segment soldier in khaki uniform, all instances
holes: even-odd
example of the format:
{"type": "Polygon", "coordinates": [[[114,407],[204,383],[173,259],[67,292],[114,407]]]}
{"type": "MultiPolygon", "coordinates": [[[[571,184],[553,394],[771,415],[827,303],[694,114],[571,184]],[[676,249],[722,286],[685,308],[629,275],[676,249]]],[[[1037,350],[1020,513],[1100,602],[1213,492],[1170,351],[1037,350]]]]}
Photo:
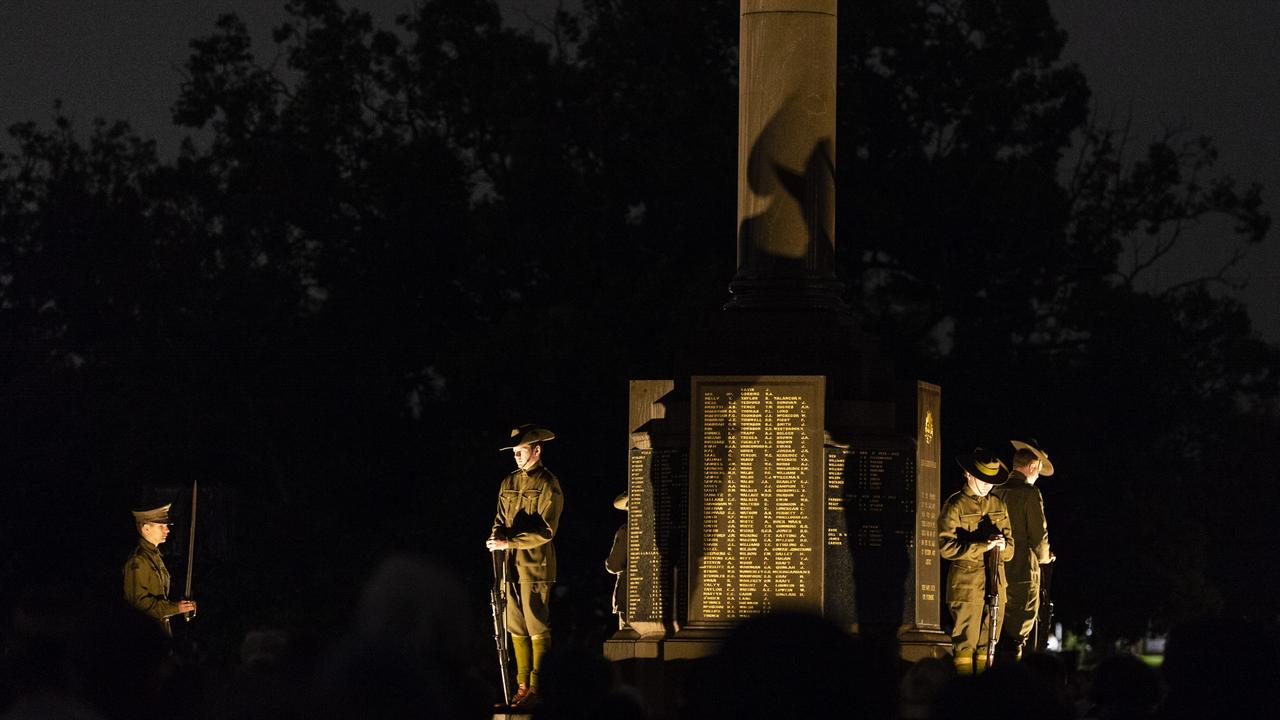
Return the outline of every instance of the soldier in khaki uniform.
{"type": "Polygon", "coordinates": [[[516,579],[508,583],[506,621],[516,659],[518,689],[509,704],[514,707],[531,707],[537,700],[540,661],[549,643],[551,631],[548,605],[551,587],[556,578],[556,557],[553,539],[557,530],[563,504],[563,497],[558,479],[541,464],[542,444],[556,437],[550,430],[532,425],[523,425],[511,431],[511,445],[500,449],[512,450],[516,469],[501,482],[495,520],[486,546],[491,550],[506,550],[507,577],[516,579]]]}
{"type": "MultiPolygon", "coordinates": [[[[625,628],[627,624],[627,583],[628,523],[624,521],[617,530],[609,553],[605,560],[606,571],[616,576],[615,585],[612,597],[612,609],[618,620],[619,629],[625,628]]],[[[617,510],[628,512],[628,496],[625,492],[615,498],[613,505],[617,510]]]]}
{"type": "Polygon", "coordinates": [[[1040,565],[1052,562],[1054,556],[1050,549],[1047,526],[1041,493],[1034,485],[1039,477],[1053,475],[1054,469],[1046,453],[1031,444],[1012,440],[1015,449],[1009,481],[992,492],[1004,501],[1009,513],[1013,539],[1018,549],[1013,560],[1006,566],[1008,603],[999,646],[1003,658],[1020,659],[1026,642],[1036,621],[1039,607],[1040,565]]]}
{"type": "Polygon", "coordinates": [[[159,623],[167,635],[172,636],[169,620],[170,616],[196,611],[196,602],[189,600],[173,601],[168,598],[170,586],[170,576],[159,550],[159,545],[165,542],[170,531],[169,504],[150,509],[132,511],[140,539],[138,545],[125,563],[123,570],[123,586],[125,599],[133,606],[159,623]]]}
{"type": "Polygon", "coordinates": [[[956,457],[964,473],[966,485],[943,503],[938,522],[940,555],[951,562],[947,583],[947,603],[954,622],[952,636],[954,665],[959,674],[973,674],[985,670],[987,660],[985,650],[991,631],[998,639],[1000,617],[995,619],[995,627],[984,621],[985,568],[983,554],[994,548],[1001,552],[997,582],[1000,608],[1006,607],[1004,565],[1013,557],[1015,549],[1006,506],[1003,501],[990,493],[993,487],[1003,484],[1007,478],[1007,468],[997,455],[976,447],[973,453],[956,457]]]}

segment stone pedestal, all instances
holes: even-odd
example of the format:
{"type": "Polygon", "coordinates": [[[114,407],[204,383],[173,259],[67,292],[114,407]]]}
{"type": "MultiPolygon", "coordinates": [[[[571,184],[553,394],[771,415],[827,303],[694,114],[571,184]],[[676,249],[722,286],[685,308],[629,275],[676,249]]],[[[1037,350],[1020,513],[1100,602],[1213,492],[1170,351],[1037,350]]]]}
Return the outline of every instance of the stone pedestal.
{"type": "MultiPolygon", "coordinates": [[[[834,435],[827,427],[829,397],[824,376],[693,376],[686,385],[669,379],[632,382],[633,408],[654,407],[636,415],[630,457],[628,625],[605,644],[611,659],[680,660],[710,655],[736,621],[759,613],[796,608],[817,612],[858,634],[898,643],[904,658],[942,655],[950,641],[940,630],[940,582],[935,530],[939,499],[940,389],[920,381],[910,399],[892,405],[888,414],[900,418],[897,426],[881,425],[878,432],[834,435]]],[[[880,403],[866,404],[883,416],[880,403]]]]}
{"type": "Polygon", "coordinates": [[[686,559],[689,426],[687,390],[677,393],[675,380],[633,380],[630,384],[630,428],[628,448],[628,529],[626,626],[605,643],[605,655],[613,660],[661,658],[661,643],[677,629],[677,621],[685,616],[687,563],[686,559]]]}

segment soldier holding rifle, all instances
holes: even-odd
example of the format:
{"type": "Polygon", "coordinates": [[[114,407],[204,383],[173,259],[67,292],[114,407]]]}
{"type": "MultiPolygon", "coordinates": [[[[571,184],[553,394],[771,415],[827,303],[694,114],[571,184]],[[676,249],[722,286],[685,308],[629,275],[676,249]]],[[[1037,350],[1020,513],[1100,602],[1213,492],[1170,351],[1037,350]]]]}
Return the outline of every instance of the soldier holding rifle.
{"type": "Polygon", "coordinates": [[[1033,444],[1012,440],[1015,451],[1012,460],[1013,469],[1006,484],[992,492],[1004,501],[1009,512],[1013,534],[1018,550],[1013,560],[1007,565],[1008,603],[1000,645],[1002,658],[1019,659],[1036,623],[1040,605],[1041,567],[1056,559],[1051,552],[1042,496],[1035,484],[1039,477],[1053,475],[1054,468],[1047,454],[1033,444]]]}
{"type": "Polygon", "coordinates": [[[196,612],[196,602],[187,599],[176,601],[168,599],[171,578],[158,548],[169,536],[171,522],[169,517],[170,503],[162,506],[133,512],[136,527],[140,536],[138,545],[124,565],[123,572],[123,586],[125,599],[133,606],[159,623],[167,636],[173,637],[169,618],[173,615],[196,612]]]}
{"type": "Polygon", "coordinates": [[[556,556],[553,542],[563,505],[563,497],[558,479],[541,464],[542,444],[556,437],[549,429],[531,425],[521,425],[511,431],[511,445],[500,449],[512,450],[516,468],[500,485],[496,516],[486,546],[490,551],[502,552],[507,583],[505,620],[516,659],[518,688],[509,701],[511,707],[528,708],[537,703],[540,661],[548,646],[551,634],[549,608],[550,591],[556,576],[556,556]]]}
{"type": "Polygon", "coordinates": [[[999,553],[992,582],[996,585],[993,599],[999,607],[1005,606],[1005,581],[1003,565],[1014,556],[1014,544],[1006,506],[1001,499],[991,494],[992,488],[1003,484],[1007,478],[1007,468],[995,454],[977,447],[972,453],[956,457],[964,473],[965,485],[944,503],[939,516],[939,554],[951,562],[947,583],[947,602],[954,624],[952,632],[953,660],[958,674],[973,674],[984,671],[988,663],[988,648],[992,640],[999,637],[999,613],[984,613],[987,585],[984,557],[989,550],[999,553]]]}

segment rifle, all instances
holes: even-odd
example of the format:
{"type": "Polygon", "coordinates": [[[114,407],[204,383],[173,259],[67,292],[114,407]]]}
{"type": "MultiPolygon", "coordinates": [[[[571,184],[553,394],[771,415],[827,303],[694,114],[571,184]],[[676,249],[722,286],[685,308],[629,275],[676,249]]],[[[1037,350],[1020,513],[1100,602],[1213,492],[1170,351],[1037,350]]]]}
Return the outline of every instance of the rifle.
{"type": "Polygon", "coordinates": [[[985,581],[985,604],[987,609],[988,625],[988,638],[986,650],[987,667],[994,664],[995,655],[998,638],[997,632],[1001,609],[998,596],[1001,559],[999,547],[994,547],[984,553],[985,581]]]}
{"type": "Polygon", "coordinates": [[[1053,572],[1053,568],[1056,564],[1056,560],[1052,562],[1040,565],[1039,607],[1032,634],[1032,649],[1037,652],[1043,652],[1047,649],[1048,639],[1052,631],[1054,608],[1050,592],[1053,572]]]}
{"type": "MultiPolygon", "coordinates": [[[[196,532],[198,490],[198,481],[193,479],[191,505],[191,512],[189,532],[189,541],[187,549],[187,564],[183,600],[192,600],[193,567],[196,532]]],[[[196,610],[183,614],[185,620],[189,622],[196,616],[196,610]]]]}
{"type": "Polygon", "coordinates": [[[494,636],[503,691],[503,703],[508,702],[511,697],[509,662],[508,637],[505,616],[507,580],[506,571],[506,550],[492,550],[491,555],[493,566],[494,580],[490,597],[494,636]]]}

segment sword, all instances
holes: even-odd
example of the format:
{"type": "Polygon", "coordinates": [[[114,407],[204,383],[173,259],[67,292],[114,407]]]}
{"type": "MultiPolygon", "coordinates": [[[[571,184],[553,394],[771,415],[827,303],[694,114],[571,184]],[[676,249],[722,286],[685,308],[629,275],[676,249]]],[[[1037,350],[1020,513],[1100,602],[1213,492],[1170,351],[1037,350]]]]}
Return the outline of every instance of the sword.
{"type": "MultiPolygon", "coordinates": [[[[198,480],[193,479],[192,490],[190,523],[186,573],[184,593],[184,600],[190,600],[192,596],[193,567],[196,530],[198,494],[198,480]]],[[[185,620],[189,622],[195,617],[196,611],[183,614],[185,620]]]]}

